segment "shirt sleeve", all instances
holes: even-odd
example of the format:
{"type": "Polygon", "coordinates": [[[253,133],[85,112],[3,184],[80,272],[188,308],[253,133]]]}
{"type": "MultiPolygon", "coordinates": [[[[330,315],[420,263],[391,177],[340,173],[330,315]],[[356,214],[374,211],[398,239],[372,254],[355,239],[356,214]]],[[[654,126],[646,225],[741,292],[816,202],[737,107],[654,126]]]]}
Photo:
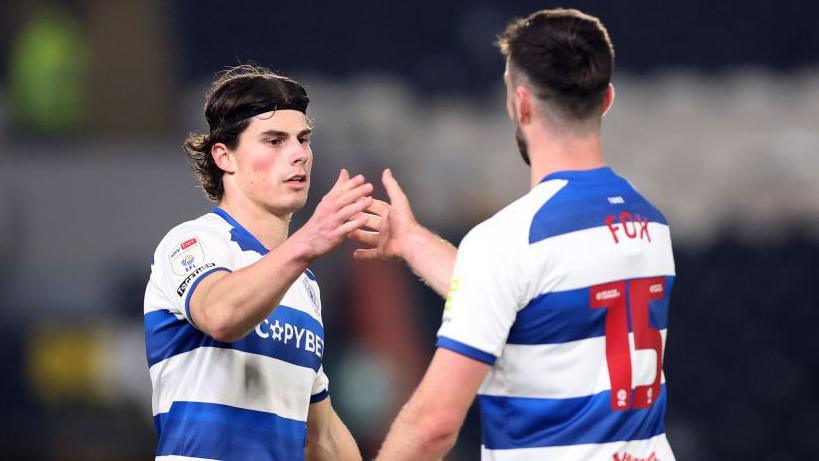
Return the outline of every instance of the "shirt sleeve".
{"type": "Polygon", "coordinates": [[[329,379],[323,370],[323,365],[317,373],[313,384],[310,401],[311,404],[319,402],[325,399],[329,396],[329,379]]]}
{"type": "Polygon", "coordinates": [[[493,365],[503,348],[519,308],[520,278],[516,273],[517,269],[512,249],[504,246],[502,238],[494,238],[491,229],[479,226],[466,235],[459,247],[450,288],[444,309],[442,324],[438,332],[437,346],[445,348],[488,364],[493,365]]]}
{"type": "Polygon", "coordinates": [[[233,271],[234,264],[229,247],[230,241],[228,235],[223,235],[216,229],[212,229],[202,226],[182,226],[169,234],[156,257],[154,270],[160,273],[159,279],[167,298],[171,301],[173,310],[181,313],[193,326],[190,310],[190,299],[198,284],[209,275],[218,271],[233,271]]]}

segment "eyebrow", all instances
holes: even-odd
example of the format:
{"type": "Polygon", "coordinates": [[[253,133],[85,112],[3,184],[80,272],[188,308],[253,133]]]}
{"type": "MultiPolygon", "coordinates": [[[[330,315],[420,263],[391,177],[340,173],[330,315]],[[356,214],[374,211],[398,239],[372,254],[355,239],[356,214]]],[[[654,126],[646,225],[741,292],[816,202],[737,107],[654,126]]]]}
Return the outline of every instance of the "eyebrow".
{"type": "MultiPolygon", "coordinates": [[[[277,130],[267,130],[260,133],[260,137],[274,136],[281,137],[289,137],[290,133],[277,130]]],[[[301,131],[297,134],[297,137],[301,137],[309,135],[312,133],[312,129],[308,128],[301,131]]]]}

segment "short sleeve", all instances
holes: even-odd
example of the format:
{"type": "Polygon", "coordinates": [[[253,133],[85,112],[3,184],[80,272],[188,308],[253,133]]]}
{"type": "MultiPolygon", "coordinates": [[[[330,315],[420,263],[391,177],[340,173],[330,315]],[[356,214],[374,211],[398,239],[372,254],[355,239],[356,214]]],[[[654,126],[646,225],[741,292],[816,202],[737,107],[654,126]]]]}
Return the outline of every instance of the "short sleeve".
{"type": "Polygon", "coordinates": [[[479,226],[471,231],[463,240],[458,250],[449,293],[446,300],[441,328],[439,329],[437,345],[488,364],[492,365],[500,354],[519,309],[520,279],[517,275],[513,248],[504,247],[502,238],[494,238],[490,228],[479,226]]]}
{"type": "Polygon", "coordinates": [[[323,365],[317,373],[313,384],[310,401],[311,404],[319,402],[323,400],[329,396],[329,379],[323,370],[323,365]]]}
{"type": "Polygon", "coordinates": [[[173,308],[184,315],[187,320],[193,324],[190,312],[190,299],[198,284],[210,274],[220,271],[232,272],[234,264],[231,254],[229,236],[218,229],[201,226],[187,226],[183,225],[173,231],[166,237],[155,256],[154,269],[166,299],[172,300],[173,308]]]}

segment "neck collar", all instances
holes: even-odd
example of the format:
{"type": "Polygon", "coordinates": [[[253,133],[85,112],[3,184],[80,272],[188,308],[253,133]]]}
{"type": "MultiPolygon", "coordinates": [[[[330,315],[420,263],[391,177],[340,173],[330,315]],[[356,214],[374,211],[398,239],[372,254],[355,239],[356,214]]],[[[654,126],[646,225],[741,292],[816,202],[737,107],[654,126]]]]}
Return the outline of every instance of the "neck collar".
{"type": "Polygon", "coordinates": [[[243,251],[254,251],[262,255],[268,254],[269,250],[254,236],[243,226],[238,222],[224,210],[218,207],[213,210],[213,213],[221,217],[233,227],[231,230],[231,240],[236,242],[243,251]]]}
{"type": "Polygon", "coordinates": [[[566,170],[553,172],[545,176],[539,183],[555,179],[578,180],[595,180],[609,178],[617,175],[610,167],[606,166],[597,168],[584,170],[566,170]]]}

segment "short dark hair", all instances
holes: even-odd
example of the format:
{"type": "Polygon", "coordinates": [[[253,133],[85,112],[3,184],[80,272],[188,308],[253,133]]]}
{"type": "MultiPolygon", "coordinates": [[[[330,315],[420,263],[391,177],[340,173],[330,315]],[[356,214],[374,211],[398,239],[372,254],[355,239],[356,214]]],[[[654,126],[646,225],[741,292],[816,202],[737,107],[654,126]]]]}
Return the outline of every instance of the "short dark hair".
{"type": "Polygon", "coordinates": [[[511,76],[518,72],[524,74],[537,98],[559,111],[560,115],[571,121],[584,121],[598,114],[614,67],[614,50],[607,31],[599,19],[576,10],[559,8],[538,11],[525,18],[513,20],[498,38],[497,42],[502,54],[508,59],[511,76]]]}
{"type": "Polygon", "coordinates": [[[212,147],[217,143],[223,143],[232,150],[238,145],[240,136],[250,123],[250,118],[231,122],[231,117],[248,109],[263,108],[271,103],[297,104],[306,107],[309,101],[306,91],[302,85],[293,79],[277,74],[264,67],[251,64],[244,64],[228,68],[217,74],[205,96],[204,114],[210,128],[209,133],[190,133],[185,141],[184,146],[192,168],[206,194],[211,200],[220,201],[224,193],[222,178],[224,172],[216,164],[211,154],[212,147]]]}

